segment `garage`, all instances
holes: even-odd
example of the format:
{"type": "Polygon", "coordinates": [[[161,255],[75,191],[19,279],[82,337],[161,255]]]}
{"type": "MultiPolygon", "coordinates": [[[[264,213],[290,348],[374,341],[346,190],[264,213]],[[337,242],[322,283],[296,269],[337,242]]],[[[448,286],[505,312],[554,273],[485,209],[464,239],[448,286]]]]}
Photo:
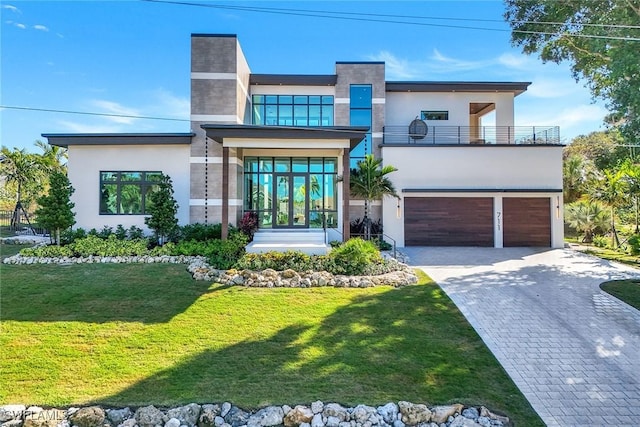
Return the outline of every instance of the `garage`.
{"type": "Polygon", "coordinates": [[[405,246],[471,246],[494,247],[493,208],[493,197],[404,197],[404,214],[405,246]]]}
{"type": "Polygon", "coordinates": [[[505,197],[503,200],[503,222],[504,226],[503,235],[503,245],[507,247],[551,247],[551,219],[550,198],[520,197],[505,197]]]}

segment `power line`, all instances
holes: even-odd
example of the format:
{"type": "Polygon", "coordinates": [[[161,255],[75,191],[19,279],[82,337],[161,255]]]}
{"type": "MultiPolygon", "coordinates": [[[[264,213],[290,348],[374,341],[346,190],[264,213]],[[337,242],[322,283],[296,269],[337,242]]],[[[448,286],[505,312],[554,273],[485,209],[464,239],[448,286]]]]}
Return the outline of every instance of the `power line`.
{"type": "Polygon", "coordinates": [[[33,111],[48,112],[80,115],[101,116],[106,117],[129,118],[138,119],[157,120],[172,121],[189,122],[189,119],[183,119],[162,117],[146,116],[133,115],[109,113],[88,112],[67,110],[50,109],[30,107],[8,106],[4,105],[0,105],[0,109],[20,110],[27,111],[33,111]]]}
{"type": "MultiPolygon", "coordinates": [[[[321,10],[259,7],[255,6],[238,6],[202,3],[174,0],[139,0],[154,3],[159,3],[212,8],[274,14],[313,17],[357,21],[386,23],[445,28],[464,29],[500,32],[513,32],[527,34],[534,34],[556,36],[564,35],[573,37],[629,41],[640,41],[640,37],[631,37],[568,33],[560,33],[556,32],[493,28],[458,25],[441,24],[399,20],[356,17],[351,15],[385,17],[407,19],[422,19],[487,22],[504,22],[497,20],[462,18],[452,18],[396,15],[329,11],[321,10]]],[[[640,29],[640,26],[623,26],[600,24],[591,24],[589,25],[616,28],[640,29]]],[[[531,23],[564,25],[564,23],[547,22],[515,21],[519,23],[531,23]]],[[[588,24],[575,24],[579,26],[588,24]]]]}

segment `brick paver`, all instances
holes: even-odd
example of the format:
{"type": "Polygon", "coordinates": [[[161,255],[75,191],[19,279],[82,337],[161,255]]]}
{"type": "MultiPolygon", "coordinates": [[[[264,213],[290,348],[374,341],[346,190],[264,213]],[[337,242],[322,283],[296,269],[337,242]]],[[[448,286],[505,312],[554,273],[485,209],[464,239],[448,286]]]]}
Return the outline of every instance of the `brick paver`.
{"type": "Polygon", "coordinates": [[[602,260],[570,250],[536,250],[524,248],[404,248],[412,265],[419,266],[443,288],[470,322],[541,417],[548,426],[640,426],[640,312],[598,289],[601,282],[608,280],[640,276],[640,270],[602,260]]]}

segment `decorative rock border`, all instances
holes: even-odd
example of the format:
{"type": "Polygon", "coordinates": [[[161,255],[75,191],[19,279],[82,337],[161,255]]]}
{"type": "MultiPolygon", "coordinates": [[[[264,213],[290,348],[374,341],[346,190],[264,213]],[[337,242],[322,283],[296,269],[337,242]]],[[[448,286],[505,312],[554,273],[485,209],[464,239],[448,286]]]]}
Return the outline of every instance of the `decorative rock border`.
{"type": "Polygon", "coordinates": [[[357,276],[335,275],[325,271],[317,272],[312,271],[299,273],[293,270],[276,271],[269,269],[259,272],[248,270],[218,270],[207,264],[205,258],[197,256],[134,256],[112,257],[91,256],[85,257],[28,257],[18,254],[4,259],[2,263],[16,265],[51,264],[65,265],[89,263],[106,264],[141,263],[157,263],[188,264],[187,269],[195,280],[215,281],[224,285],[234,286],[263,287],[299,287],[303,288],[328,286],[361,288],[384,285],[398,287],[417,283],[417,277],[411,268],[405,264],[398,263],[399,270],[375,276],[357,276]]]}
{"type": "Polygon", "coordinates": [[[269,406],[253,412],[243,410],[227,402],[219,404],[201,404],[192,403],[184,406],[162,409],[152,406],[136,408],[105,408],[98,406],[62,409],[44,409],[36,406],[14,405],[0,406],[0,420],[2,427],[271,427],[381,427],[500,427],[511,426],[509,418],[495,414],[484,407],[466,407],[461,404],[430,406],[403,401],[374,407],[361,404],[349,409],[337,403],[326,403],[317,400],[309,405],[284,406],[269,406]]]}

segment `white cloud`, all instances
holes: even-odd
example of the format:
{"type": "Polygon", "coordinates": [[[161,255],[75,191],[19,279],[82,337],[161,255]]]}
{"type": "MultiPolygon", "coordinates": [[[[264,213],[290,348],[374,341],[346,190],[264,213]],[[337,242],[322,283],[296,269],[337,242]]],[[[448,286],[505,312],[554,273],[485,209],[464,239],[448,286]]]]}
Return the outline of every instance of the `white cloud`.
{"type": "Polygon", "coordinates": [[[417,78],[420,74],[415,71],[424,66],[417,63],[410,63],[408,60],[400,59],[388,51],[382,51],[377,54],[367,56],[367,59],[371,61],[384,61],[386,65],[385,69],[388,80],[402,80],[417,78]]]}
{"type": "MultiPolygon", "coordinates": [[[[96,107],[101,110],[100,113],[113,114],[125,116],[137,116],[141,115],[139,111],[133,108],[126,107],[116,102],[104,100],[94,100],[90,102],[92,106],[96,107]]],[[[104,119],[115,123],[124,124],[132,124],[136,119],[133,117],[122,117],[104,116],[104,119]]]]}
{"type": "Polygon", "coordinates": [[[58,124],[66,131],[74,133],[118,133],[123,131],[122,127],[117,125],[95,124],[74,122],[70,121],[59,121],[58,124]]]}
{"type": "Polygon", "coordinates": [[[502,65],[509,68],[514,69],[526,69],[532,66],[532,61],[529,56],[521,55],[515,55],[512,53],[504,53],[497,58],[497,62],[502,65]]]}
{"type": "Polygon", "coordinates": [[[48,32],[49,30],[49,28],[43,25],[37,24],[38,25],[34,25],[33,28],[40,31],[48,32]]]}
{"type": "Polygon", "coordinates": [[[190,101],[188,97],[180,97],[162,88],[153,91],[152,96],[156,101],[153,105],[154,106],[144,109],[150,113],[144,115],[183,119],[189,119],[190,109],[190,101]]]}
{"type": "Polygon", "coordinates": [[[9,10],[15,13],[21,13],[21,11],[15,6],[8,4],[2,5],[2,8],[9,10]]]}
{"type": "Polygon", "coordinates": [[[25,25],[21,23],[16,23],[18,22],[14,23],[14,27],[15,26],[21,29],[26,29],[26,25],[25,25]]]}
{"type": "Polygon", "coordinates": [[[563,98],[582,90],[582,87],[578,84],[574,82],[573,85],[570,77],[562,78],[550,78],[542,77],[534,79],[527,91],[528,95],[538,98],[563,98]]]}

